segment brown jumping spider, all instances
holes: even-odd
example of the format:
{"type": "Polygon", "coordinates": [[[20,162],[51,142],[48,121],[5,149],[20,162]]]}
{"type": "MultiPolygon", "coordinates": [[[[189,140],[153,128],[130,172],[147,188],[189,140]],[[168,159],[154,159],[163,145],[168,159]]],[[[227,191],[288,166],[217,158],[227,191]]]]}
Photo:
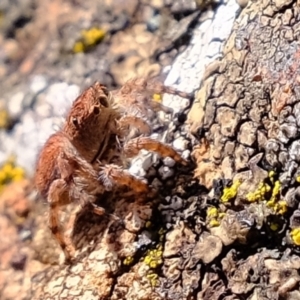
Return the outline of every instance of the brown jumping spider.
{"type": "Polygon", "coordinates": [[[186,164],[185,160],[171,147],[147,136],[151,131],[148,122],[150,113],[160,110],[170,113],[170,110],[152,99],[154,93],[166,93],[175,94],[189,99],[191,94],[183,93],[159,83],[152,83],[142,78],[138,78],[127,82],[121,89],[109,93],[106,87],[97,82],[85,90],[74,102],[67,117],[63,128],[48,139],[41,152],[38,160],[35,178],[36,187],[42,196],[47,199],[50,205],[49,220],[49,227],[63,250],[67,262],[73,258],[75,249],[70,240],[63,232],[59,225],[59,214],[61,207],[75,201],[79,202],[77,213],[84,205],[91,203],[96,214],[104,214],[104,209],[93,204],[96,199],[95,195],[122,186],[127,186],[135,193],[145,193],[149,191],[149,186],[143,181],[133,176],[123,169],[124,165],[124,159],[137,155],[141,149],[158,152],[162,157],[170,156],[177,162],[186,164]],[[139,129],[133,137],[133,130],[139,129]]]}

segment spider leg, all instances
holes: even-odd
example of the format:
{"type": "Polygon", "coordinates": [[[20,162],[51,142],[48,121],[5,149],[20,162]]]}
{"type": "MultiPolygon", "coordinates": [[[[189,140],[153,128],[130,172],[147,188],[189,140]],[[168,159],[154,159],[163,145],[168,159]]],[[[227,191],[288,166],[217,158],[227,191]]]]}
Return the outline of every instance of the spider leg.
{"type": "Polygon", "coordinates": [[[154,94],[170,94],[177,95],[183,98],[192,99],[193,97],[193,93],[187,93],[179,90],[170,86],[166,86],[162,83],[153,79],[148,79],[143,77],[139,77],[127,81],[119,91],[114,91],[113,94],[116,99],[116,101],[125,111],[129,112],[133,108],[141,113],[145,114],[147,107],[151,108],[155,111],[163,111],[166,113],[171,113],[174,111],[171,109],[152,99],[154,94]]]}
{"type": "Polygon", "coordinates": [[[110,165],[103,166],[101,172],[100,170],[99,178],[107,188],[111,188],[114,185],[126,186],[130,188],[136,192],[137,193],[145,193],[149,192],[149,188],[147,184],[146,183],[130,174],[128,171],[124,170],[118,166],[117,165],[109,164],[110,165]]]}
{"type": "Polygon", "coordinates": [[[156,81],[150,80],[147,85],[147,90],[151,91],[154,94],[167,94],[176,95],[180,97],[189,99],[193,98],[193,93],[190,93],[184,92],[170,86],[167,86],[162,83],[158,81],[156,81]]]}
{"type": "Polygon", "coordinates": [[[187,165],[187,161],[182,158],[171,146],[164,144],[158,141],[148,137],[139,137],[128,141],[124,146],[124,151],[126,156],[128,157],[132,157],[138,154],[140,150],[144,149],[150,151],[156,152],[162,156],[163,157],[169,157],[173,158],[176,162],[179,162],[183,164],[183,165],[187,165]]]}
{"type": "Polygon", "coordinates": [[[168,86],[165,85],[159,81],[152,78],[148,79],[143,77],[138,77],[127,81],[120,90],[122,94],[128,94],[132,92],[137,92],[139,93],[148,92],[148,94],[164,94],[164,93],[176,95],[180,96],[180,97],[189,99],[193,97],[193,93],[188,93],[180,91],[178,89],[168,86]]]}
{"type": "MultiPolygon", "coordinates": [[[[92,194],[94,191],[101,192],[104,190],[99,183],[99,178],[98,173],[91,164],[82,158],[78,155],[75,155],[69,151],[62,154],[63,158],[59,162],[59,166],[63,178],[67,178],[72,176],[76,178],[76,184],[74,184],[73,192],[74,192],[73,198],[77,198],[80,199],[80,195],[84,189],[86,193],[92,194]],[[62,174],[66,172],[67,168],[65,166],[67,165],[69,169],[67,174],[62,174]],[[77,186],[85,186],[80,191],[77,186]]],[[[84,200],[85,203],[92,200],[84,200]]],[[[87,199],[91,199],[88,196],[87,199]]]]}
{"type": "Polygon", "coordinates": [[[105,214],[105,209],[102,207],[96,205],[96,204],[92,203],[91,205],[92,205],[93,214],[94,213],[99,216],[101,216],[105,214]]]}
{"type": "MultiPolygon", "coordinates": [[[[98,175],[91,165],[79,157],[72,155],[72,151],[67,151],[60,154],[58,158],[57,163],[61,178],[54,181],[51,185],[48,194],[48,201],[50,205],[49,222],[49,227],[56,240],[57,240],[65,255],[65,262],[69,263],[75,255],[75,248],[71,239],[72,231],[68,234],[63,233],[64,229],[59,226],[59,213],[62,207],[78,199],[79,202],[71,214],[67,226],[68,229],[73,229],[77,215],[87,203],[92,203],[94,198],[86,191],[82,188],[80,189],[74,181],[74,177],[77,171],[85,176],[85,180],[90,180],[94,186],[99,185],[98,175]]],[[[93,210],[99,215],[103,212],[99,206],[98,208],[93,210]]]]}
{"type": "Polygon", "coordinates": [[[167,114],[169,114],[173,113],[173,109],[166,106],[161,103],[154,100],[151,101],[151,106],[154,111],[159,112],[157,111],[162,111],[166,113],[167,114]]]}
{"type": "Polygon", "coordinates": [[[72,259],[75,250],[71,242],[63,233],[63,231],[59,224],[59,214],[61,207],[66,205],[70,203],[70,199],[68,193],[68,186],[66,181],[62,179],[56,179],[51,185],[48,194],[48,201],[50,205],[49,219],[49,223],[48,225],[53,235],[57,241],[64,252],[66,261],[70,261],[72,259]]]}
{"type": "Polygon", "coordinates": [[[126,132],[127,134],[128,129],[131,127],[137,128],[140,134],[147,134],[147,135],[151,134],[151,129],[148,123],[141,118],[136,116],[128,115],[129,116],[124,116],[118,121],[119,127],[120,125],[121,132],[126,132]]]}

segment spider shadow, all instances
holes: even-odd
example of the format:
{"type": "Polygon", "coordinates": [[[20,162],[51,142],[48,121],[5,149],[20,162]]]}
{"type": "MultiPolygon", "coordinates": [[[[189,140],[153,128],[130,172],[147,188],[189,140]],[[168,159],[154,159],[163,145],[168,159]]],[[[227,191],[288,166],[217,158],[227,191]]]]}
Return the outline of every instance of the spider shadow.
{"type": "Polygon", "coordinates": [[[71,237],[72,242],[79,254],[75,260],[79,260],[90,253],[97,248],[98,245],[104,242],[113,251],[117,252],[124,246],[124,242],[121,241],[121,237],[124,231],[128,230],[126,227],[124,220],[132,213],[132,208],[143,210],[144,206],[152,205],[147,195],[140,196],[138,200],[136,195],[134,195],[126,190],[121,189],[113,192],[106,192],[102,195],[98,195],[95,205],[105,209],[105,213],[101,215],[94,214],[92,205],[88,205],[77,215],[71,237]]]}

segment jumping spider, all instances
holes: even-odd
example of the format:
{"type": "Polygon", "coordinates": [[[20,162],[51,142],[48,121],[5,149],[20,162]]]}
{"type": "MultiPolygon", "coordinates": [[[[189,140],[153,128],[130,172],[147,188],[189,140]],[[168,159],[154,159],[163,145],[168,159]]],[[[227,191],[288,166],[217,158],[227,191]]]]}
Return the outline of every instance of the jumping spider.
{"type": "Polygon", "coordinates": [[[38,191],[48,202],[50,206],[49,219],[49,227],[64,252],[66,261],[73,259],[75,249],[70,240],[63,232],[59,225],[59,214],[61,207],[75,201],[79,203],[76,213],[81,210],[83,206],[90,203],[97,214],[104,214],[104,209],[94,205],[96,194],[102,194],[119,186],[127,186],[135,193],[148,193],[150,188],[145,182],[133,176],[127,171],[122,168],[124,159],[137,155],[141,149],[158,152],[162,157],[170,156],[177,162],[186,164],[185,160],[171,147],[147,136],[151,131],[147,120],[154,111],[162,110],[170,113],[170,109],[151,99],[154,93],[167,93],[174,94],[190,99],[190,94],[184,93],[156,82],[152,83],[142,78],[138,78],[127,82],[121,89],[110,93],[106,87],[97,82],[85,90],[74,102],[67,117],[64,125],[61,130],[51,136],[44,145],[38,160],[35,178],[35,184],[38,191]],[[138,129],[133,137],[133,129],[138,129]]]}

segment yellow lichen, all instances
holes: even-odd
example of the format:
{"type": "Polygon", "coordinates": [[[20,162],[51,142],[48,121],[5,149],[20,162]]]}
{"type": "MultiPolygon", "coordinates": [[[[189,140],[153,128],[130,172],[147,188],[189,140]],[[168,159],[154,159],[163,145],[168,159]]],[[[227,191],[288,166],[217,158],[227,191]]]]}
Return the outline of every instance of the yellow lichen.
{"type": "Polygon", "coordinates": [[[293,241],[295,245],[300,246],[300,228],[298,227],[299,228],[294,228],[291,232],[290,234],[293,241]]]}
{"type": "Polygon", "coordinates": [[[102,29],[95,27],[90,28],[90,29],[81,31],[81,38],[74,44],[73,48],[73,52],[75,53],[79,53],[87,51],[102,41],[105,36],[106,32],[102,29]]]}
{"type": "Polygon", "coordinates": [[[4,22],[4,13],[1,9],[0,11],[0,26],[2,26],[4,22]]]}
{"type": "Polygon", "coordinates": [[[221,201],[224,203],[228,202],[236,197],[238,190],[239,186],[241,185],[241,181],[237,180],[229,187],[225,187],[223,191],[223,195],[221,197],[221,201]]]}
{"type": "Polygon", "coordinates": [[[250,202],[257,202],[265,200],[266,194],[268,194],[271,190],[271,186],[268,184],[264,182],[261,182],[258,187],[256,191],[252,192],[250,192],[246,195],[246,199],[250,202]]]}
{"type": "Polygon", "coordinates": [[[150,228],[152,225],[151,221],[146,221],[145,226],[145,228],[150,228]]]}
{"type": "Polygon", "coordinates": [[[281,184],[279,180],[275,180],[277,181],[274,181],[274,185],[272,189],[272,193],[270,199],[266,202],[267,207],[272,208],[276,214],[285,214],[287,211],[288,205],[287,207],[287,202],[284,200],[280,200],[280,194],[281,184]]]}
{"type": "Polygon", "coordinates": [[[4,129],[7,128],[7,127],[9,123],[9,116],[7,110],[3,109],[0,109],[0,129],[4,129]]]}
{"type": "Polygon", "coordinates": [[[85,51],[85,47],[83,43],[84,42],[78,41],[74,44],[73,48],[73,52],[76,53],[80,53],[85,51]]]}
{"type": "Polygon", "coordinates": [[[207,210],[207,218],[206,222],[208,223],[209,227],[215,227],[220,225],[220,221],[225,215],[225,213],[223,212],[219,212],[217,208],[215,207],[209,207],[207,210]]]}
{"type": "Polygon", "coordinates": [[[274,211],[277,213],[282,215],[286,213],[287,211],[288,205],[287,207],[287,202],[283,200],[279,201],[274,205],[274,211]]]}
{"type": "Polygon", "coordinates": [[[279,227],[279,224],[273,222],[273,223],[270,224],[270,229],[273,231],[277,231],[279,227]]]}
{"type": "Polygon", "coordinates": [[[148,250],[145,257],[143,261],[147,265],[152,269],[155,269],[163,263],[162,257],[163,251],[162,252],[162,247],[160,244],[156,249],[148,250]]]}
{"type": "Polygon", "coordinates": [[[274,178],[276,174],[275,171],[271,170],[270,172],[269,170],[268,176],[272,184],[273,183],[274,184],[275,179],[274,178]]]}
{"type": "Polygon", "coordinates": [[[209,221],[209,226],[212,227],[216,227],[220,225],[220,222],[218,220],[214,219],[213,219],[209,221]]]}
{"type": "Polygon", "coordinates": [[[275,180],[274,186],[272,191],[272,195],[270,200],[273,201],[273,200],[275,201],[276,200],[280,193],[281,184],[280,183],[278,179],[276,182],[275,180]]]}
{"type": "Polygon", "coordinates": [[[13,157],[11,157],[4,163],[0,169],[0,191],[3,190],[4,186],[9,183],[12,182],[19,181],[23,179],[24,179],[25,175],[24,169],[15,165],[15,161],[13,157]]]}
{"type": "Polygon", "coordinates": [[[152,273],[150,273],[146,275],[147,279],[149,280],[152,287],[155,287],[159,285],[158,274],[152,273]]]}
{"type": "Polygon", "coordinates": [[[159,235],[164,235],[166,231],[164,228],[160,228],[158,232],[159,235]]]}
{"type": "Polygon", "coordinates": [[[166,230],[162,228],[160,228],[158,232],[159,238],[159,242],[163,242],[165,236],[166,230]]]}
{"type": "Polygon", "coordinates": [[[130,256],[126,257],[123,261],[123,264],[127,266],[131,265],[132,264],[134,260],[132,256],[130,256]]]}
{"type": "Polygon", "coordinates": [[[267,207],[271,208],[276,214],[285,214],[287,211],[288,205],[287,207],[287,202],[283,200],[280,200],[280,195],[281,185],[280,181],[275,179],[275,177],[276,173],[273,171],[268,172],[268,176],[264,181],[260,182],[260,183],[256,191],[248,193],[246,196],[246,198],[249,202],[253,202],[266,201],[266,203],[267,207]]]}
{"type": "Polygon", "coordinates": [[[218,218],[221,219],[227,214],[223,212],[222,212],[218,214],[218,218]]]}
{"type": "Polygon", "coordinates": [[[161,94],[153,94],[153,100],[160,103],[162,102],[162,98],[161,94]]]}
{"type": "Polygon", "coordinates": [[[207,216],[210,217],[217,217],[218,215],[218,211],[216,207],[209,207],[207,210],[207,216]]]}

